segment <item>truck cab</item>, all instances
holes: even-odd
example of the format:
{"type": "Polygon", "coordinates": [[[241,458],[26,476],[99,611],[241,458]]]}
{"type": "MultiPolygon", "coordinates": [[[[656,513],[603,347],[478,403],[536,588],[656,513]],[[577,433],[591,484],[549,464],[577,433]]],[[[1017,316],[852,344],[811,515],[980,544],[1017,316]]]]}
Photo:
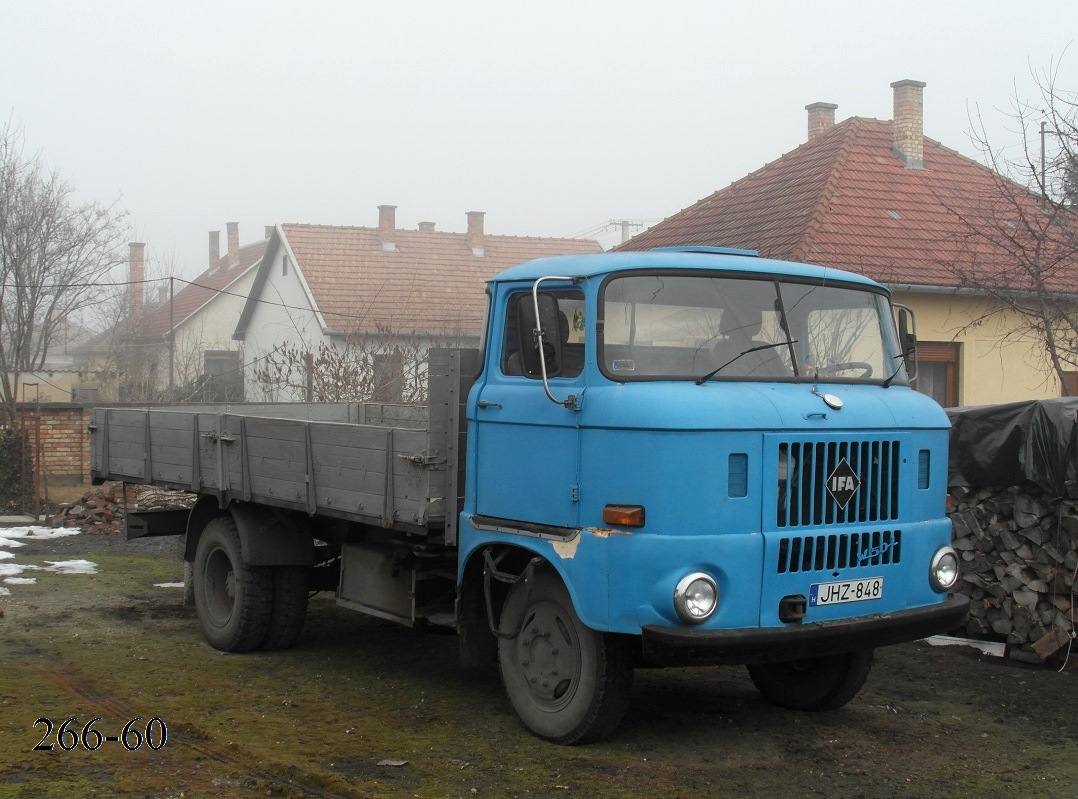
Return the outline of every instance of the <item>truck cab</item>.
{"type": "Polygon", "coordinates": [[[868,673],[874,647],[950,630],[962,624],[968,603],[948,593],[959,577],[946,509],[948,419],[938,404],[910,387],[914,340],[908,311],[893,308],[886,288],[862,276],[825,267],[763,259],[751,251],[716,248],[672,248],[647,252],[558,257],[524,263],[492,278],[481,370],[467,399],[467,476],[458,545],[463,647],[477,653],[496,639],[497,655],[512,704],[532,733],[563,744],[603,737],[625,710],[634,666],[743,663],[765,697],[785,707],[816,711],[840,706],[856,695],[868,673]]]}

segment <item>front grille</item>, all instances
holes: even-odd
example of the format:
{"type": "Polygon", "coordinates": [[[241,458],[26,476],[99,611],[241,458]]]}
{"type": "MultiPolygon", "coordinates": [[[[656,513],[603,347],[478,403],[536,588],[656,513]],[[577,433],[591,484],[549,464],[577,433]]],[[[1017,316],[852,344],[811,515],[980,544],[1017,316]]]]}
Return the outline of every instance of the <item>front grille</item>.
{"type": "Polygon", "coordinates": [[[862,440],[858,441],[785,441],[778,444],[778,491],[777,526],[781,528],[838,524],[878,522],[898,519],[899,510],[899,478],[900,448],[897,440],[862,440]],[[827,481],[844,460],[858,479],[857,487],[843,507],[828,490],[827,481]]]}
{"type": "Polygon", "coordinates": [[[901,530],[887,530],[860,533],[789,537],[782,538],[779,542],[776,569],[778,574],[818,571],[827,571],[864,566],[876,566],[900,563],[901,554],[901,530]]]}

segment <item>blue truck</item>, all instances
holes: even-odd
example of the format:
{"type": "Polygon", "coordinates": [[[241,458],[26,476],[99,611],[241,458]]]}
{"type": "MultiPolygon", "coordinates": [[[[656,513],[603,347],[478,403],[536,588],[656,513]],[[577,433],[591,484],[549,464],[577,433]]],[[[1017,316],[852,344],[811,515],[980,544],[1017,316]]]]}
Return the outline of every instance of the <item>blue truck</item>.
{"type": "Polygon", "coordinates": [[[93,478],[179,489],[198,495],[191,510],[128,514],[128,536],[180,535],[200,624],[209,644],[226,651],[285,648],[299,638],[311,590],[334,590],[338,604],[381,618],[456,628],[463,667],[499,666],[508,699],[529,732],[560,745],[599,740],[614,731],[628,707],[635,668],[743,663],[763,698],[796,711],[833,710],[850,701],[865,683],[875,648],[953,630],[964,623],[969,600],[951,593],[959,578],[946,510],[948,419],[938,404],[909,387],[916,339],[911,312],[893,304],[886,288],[860,275],[819,266],[765,259],[748,250],[686,247],[541,259],[507,269],[488,282],[488,309],[479,350],[431,350],[426,406],[371,404],[95,409],[90,431],[93,478]]]}

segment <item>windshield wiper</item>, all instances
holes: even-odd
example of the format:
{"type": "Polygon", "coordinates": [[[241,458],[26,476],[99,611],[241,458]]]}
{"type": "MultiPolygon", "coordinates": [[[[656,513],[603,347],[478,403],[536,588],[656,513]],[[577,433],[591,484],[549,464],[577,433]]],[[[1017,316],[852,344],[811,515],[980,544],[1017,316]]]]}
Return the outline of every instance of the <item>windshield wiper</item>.
{"type": "Polygon", "coordinates": [[[698,386],[704,384],[728,366],[743,356],[755,352],[794,344],[799,342],[796,340],[787,340],[784,341],[761,345],[743,351],[736,356],[712,371],[696,379],[695,382],[698,386]]]}
{"type": "MultiPolygon", "coordinates": [[[[882,382],[882,387],[889,388],[893,381],[902,370],[905,365],[904,359],[891,375],[882,382]]],[[[894,359],[903,359],[907,357],[908,353],[904,353],[894,356],[894,359]]]]}

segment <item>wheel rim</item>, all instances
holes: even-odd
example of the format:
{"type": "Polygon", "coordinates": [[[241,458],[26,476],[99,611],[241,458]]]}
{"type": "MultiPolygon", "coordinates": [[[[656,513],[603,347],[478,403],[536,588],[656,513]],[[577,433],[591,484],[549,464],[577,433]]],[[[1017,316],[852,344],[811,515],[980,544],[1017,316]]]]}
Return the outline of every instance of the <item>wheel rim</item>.
{"type": "Polygon", "coordinates": [[[206,611],[211,622],[216,626],[223,626],[228,623],[234,610],[236,594],[236,582],[235,573],[230,558],[222,549],[216,549],[207,557],[204,573],[205,590],[204,594],[206,611]]]}
{"type": "Polygon", "coordinates": [[[579,683],[581,671],[581,652],[572,621],[558,604],[543,601],[530,606],[528,617],[516,642],[515,655],[516,665],[532,700],[538,707],[555,712],[571,703],[579,683]]]}

